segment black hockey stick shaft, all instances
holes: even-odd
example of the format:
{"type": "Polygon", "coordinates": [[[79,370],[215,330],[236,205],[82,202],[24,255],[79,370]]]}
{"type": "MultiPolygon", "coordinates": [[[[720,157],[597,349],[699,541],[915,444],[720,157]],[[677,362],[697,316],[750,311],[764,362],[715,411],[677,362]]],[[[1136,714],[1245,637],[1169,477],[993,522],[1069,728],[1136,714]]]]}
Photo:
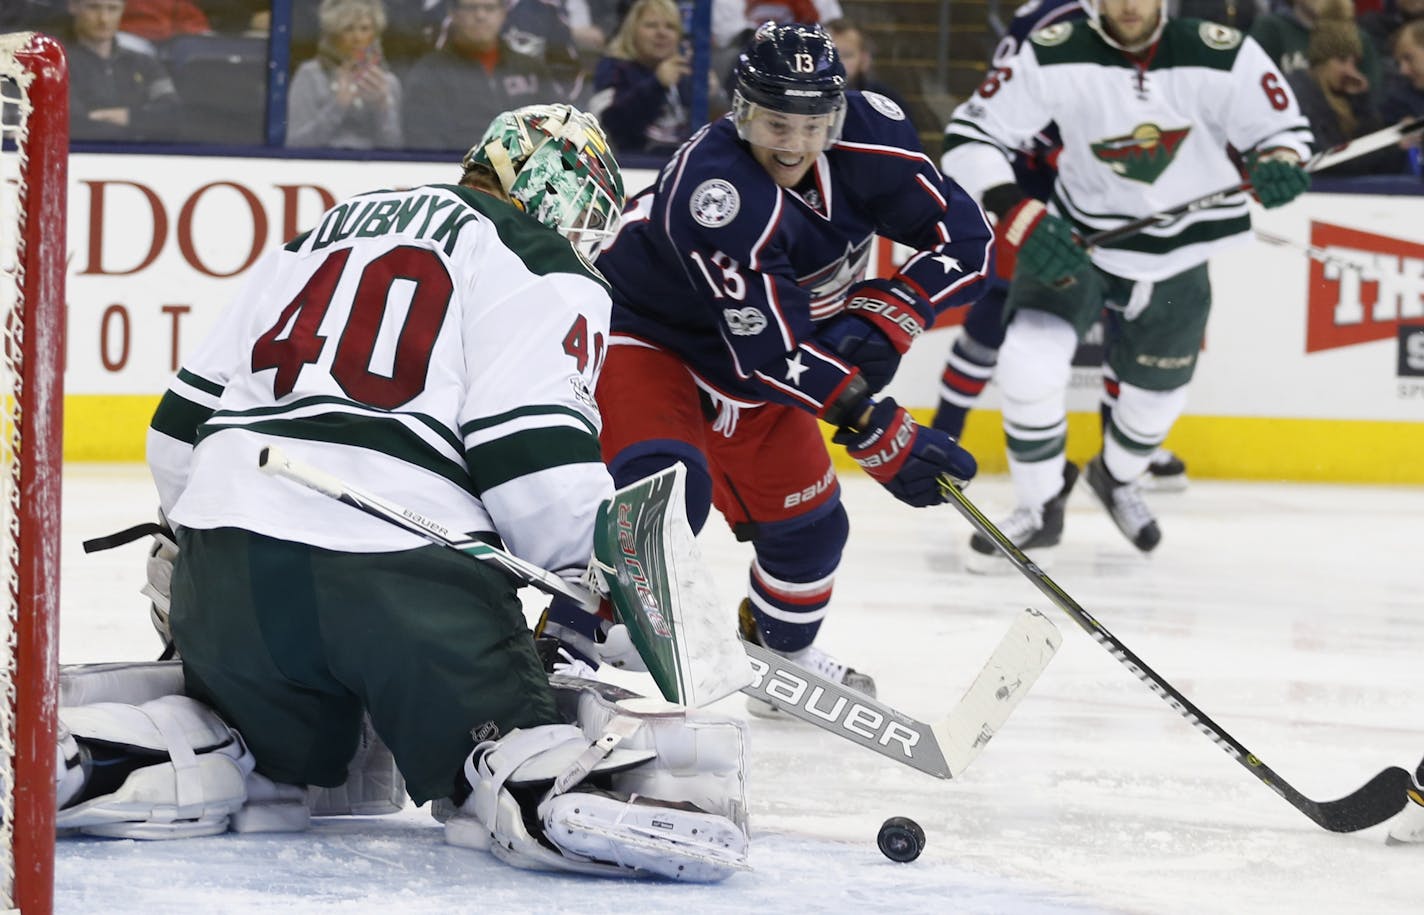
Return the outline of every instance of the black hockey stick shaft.
{"type": "MultiPolygon", "coordinates": [[[[1170,222],[1179,216],[1218,204],[1235,195],[1252,189],[1252,185],[1248,180],[1164,210],[1128,222],[1116,227],[1089,235],[1081,242],[1088,250],[1128,238],[1154,225],[1170,222]]],[[[1360,137],[1348,143],[1318,153],[1303,165],[1307,172],[1315,172],[1361,156],[1393,144],[1410,134],[1424,129],[1424,117],[1416,117],[1360,137]]]]}
{"type": "Polygon", "coordinates": [[[1334,832],[1351,832],[1377,825],[1399,813],[1408,802],[1406,791],[1411,785],[1410,773],[1398,766],[1385,769],[1356,791],[1337,800],[1320,802],[1301,794],[1144,662],[1051,579],[1011,541],[965,495],[960,488],[946,481],[944,488],[959,512],[984,536],[991,540],[1016,568],[1048,598],[1157,695],[1264,784],[1321,827],[1334,832]]]}

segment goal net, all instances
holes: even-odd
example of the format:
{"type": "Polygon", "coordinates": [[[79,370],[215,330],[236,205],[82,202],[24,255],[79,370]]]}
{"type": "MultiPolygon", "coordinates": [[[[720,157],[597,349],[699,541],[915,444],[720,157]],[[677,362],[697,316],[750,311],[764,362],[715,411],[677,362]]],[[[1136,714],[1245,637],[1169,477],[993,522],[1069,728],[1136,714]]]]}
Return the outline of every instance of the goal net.
{"type": "Polygon", "coordinates": [[[60,495],[66,191],[68,131],[67,72],[62,49],[54,39],[34,33],[0,34],[0,514],[0,580],[4,583],[0,616],[0,909],[47,914],[53,903],[54,795],[60,495]]]}

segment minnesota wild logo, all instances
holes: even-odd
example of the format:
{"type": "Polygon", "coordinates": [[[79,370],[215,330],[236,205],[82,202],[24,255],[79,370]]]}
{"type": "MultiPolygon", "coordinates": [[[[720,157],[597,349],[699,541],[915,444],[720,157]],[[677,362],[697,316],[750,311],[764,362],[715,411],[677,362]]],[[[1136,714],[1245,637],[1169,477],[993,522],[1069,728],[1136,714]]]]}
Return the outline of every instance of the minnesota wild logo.
{"type": "Polygon", "coordinates": [[[1137,126],[1129,135],[1102,140],[1092,144],[1091,148],[1095,156],[1122,177],[1147,184],[1154,183],[1171,163],[1191,128],[1163,129],[1154,124],[1148,123],[1137,126]]]}

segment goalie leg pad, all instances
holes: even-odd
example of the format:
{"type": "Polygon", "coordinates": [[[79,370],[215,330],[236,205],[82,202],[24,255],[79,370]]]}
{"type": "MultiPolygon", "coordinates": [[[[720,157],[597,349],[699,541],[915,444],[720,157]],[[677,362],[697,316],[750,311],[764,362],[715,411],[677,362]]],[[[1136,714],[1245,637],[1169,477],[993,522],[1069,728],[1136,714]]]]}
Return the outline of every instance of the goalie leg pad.
{"type": "MultiPolygon", "coordinates": [[[[82,755],[99,753],[135,766],[114,790],[88,797],[98,783],[90,766],[81,764],[85,785],[79,792],[71,792],[70,806],[57,812],[56,827],[93,835],[145,839],[166,839],[218,834],[228,829],[229,814],[241,807],[246,797],[245,782],[255,763],[240,736],[207,707],[184,696],[166,696],[138,705],[102,703],[60,709],[63,732],[73,738],[82,755]]],[[[61,780],[70,777],[68,766],[61,780]]]]}
{"type": "Polygon", "coordinates": [[[182,694],[184,689],[182,669],[180,661],[156,661],[152,662],[115,662],[61,666],[59,678],[59,707],[68,707],[107,702],[139,705],[166,695],[182,694]]]}
{"type": "Polygon", "coordinates": [[[458,813],[446,823],[446,839],[453,844],[489,849],[502,860],[517,867],[563,870],[607,876],[652,876],[691,881],[716,881],[746,868],[745,723],[735,719],[639,697],[618,699],[592,687],[579,689],[575,712],[579,725],[553,725],[513,732],[502,740],[481,745],[466,763],[466,776],[475,789],[458,813]],[[586,776],[594,776],[611,791],[579,786],[586,776]]]}

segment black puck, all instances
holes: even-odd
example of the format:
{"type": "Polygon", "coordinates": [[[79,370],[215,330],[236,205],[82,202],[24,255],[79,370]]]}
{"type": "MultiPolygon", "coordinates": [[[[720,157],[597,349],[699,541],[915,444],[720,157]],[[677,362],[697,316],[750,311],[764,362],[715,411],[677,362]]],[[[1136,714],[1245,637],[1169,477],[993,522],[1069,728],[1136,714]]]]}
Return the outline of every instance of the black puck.
{"type": "Polygon", "coordinates": [[[923,829],[914,821],[906,817],[895,816],[886,820],[879,829],[877,843],[880,850],[887,858],[899,862],[910,862],[918,858],[925,845],[926,839],[923,829]]]}

